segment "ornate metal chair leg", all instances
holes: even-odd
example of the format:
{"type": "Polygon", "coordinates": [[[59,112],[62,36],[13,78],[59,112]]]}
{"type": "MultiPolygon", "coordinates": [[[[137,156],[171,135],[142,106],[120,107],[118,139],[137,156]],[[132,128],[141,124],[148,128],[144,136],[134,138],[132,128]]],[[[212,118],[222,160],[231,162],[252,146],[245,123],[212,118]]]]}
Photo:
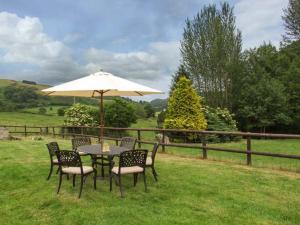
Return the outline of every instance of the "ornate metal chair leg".
{"type": "MultiPolygon", "coordinates": [[[[104,177],[104,164],[103,166],[104,162],[103,158],[101,158],[101,159],[101,176],[104,177]]],[[[103,156],[102,155],[102,157],[103,157],[103,156]]]]}
{"type": "Polygon", "coordinates": [[[113,174],[111,172],[109,176],[110,176],[110,191],[112,191],[112,178],[113,174]]]}
{"type": "Polygon", "coordinates": [[[96,182],[97,174],[97,170],[95,168],[94,173],[94,189],[96,189],[96,182]]]}
{"type": "Polygon", "coordinates": [[[53,169],[53,164],[51,164],[49,174],[47,178],[47,180],[49,180],[51,176],[53,169]]]}
{"type": "Polygon", "coordinates": [[[144,169],[143,176],[144,180],[145,192],[147,192],[146,176],[145,171],[144,169]]]}
{"type": "Polygon", "coordinates": [[[57,195],[59,193],[62,181],[62,174],[60,173],[59,179],[59,183],[57,191],[57,195]]]}
{"type": "Polygon", "coordinates": [[[120,190],[121,196],[122,197],[124,197],[123,192],[123,190],[121,182],[121,175],[118,175],[119,180],[118,178],[120,190]]]}
{"type": "Polygon", "coordinates": [[[157,176],[157,174],[153,166],[151,167],[152,169],[152,171],[155,181],[158,181],[157,176]]]}
{"type": "Polygon", "coordinates": [[[133,173],[134,179],[134,186],[136,186],[138,175],[136,172],[134,175],[133,173]]]}
{"type": "Polygon", "coordinates": [[[73,187],[75,187],[75,181],[76,175],[74,173],[73,178],[73,187]]]}
{"type": "Polygon", "coordinates": [[[84,176],[82,174],[81,176],[81,180],[80,189],[78,197],[79,199],[81,196],[82,190],[84,181],[83,180],[84,176]]]}

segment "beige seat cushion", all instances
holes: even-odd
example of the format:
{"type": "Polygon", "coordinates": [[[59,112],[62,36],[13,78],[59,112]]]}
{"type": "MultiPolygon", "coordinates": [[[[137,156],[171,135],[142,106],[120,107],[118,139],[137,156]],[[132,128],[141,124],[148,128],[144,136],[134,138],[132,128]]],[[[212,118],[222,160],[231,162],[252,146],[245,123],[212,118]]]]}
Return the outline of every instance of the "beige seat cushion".
{"type": "Polygon", "coordinates": [[[151,157],[147,157],[146,161],[146,165],[152,165],[152,158],[151,157]]]}
{"type": "MultiPolygon", "coordinates": [[[[81,174],[81,172],[80,167],[66,167],[62,168],[62,170],[64,173],[75,174],[81,174]]],[[[89,166],[82,166],[83,170],[84,175],[85,174],[93,171],[93,167],[89,166]]]]}
{"type": "MultiPolygon", "coordinates": [[[[121,167],[121,174],[125,174],[136,173],[143,172],[143,168],[139,166],[134,166],[130,167],[121,167]]],[[[116,174],[118,174],[119,170],[119,167],[113,167],[112,172],[116,174]]]]}
{"type": "Polygon", "coordinates": [[[86,153],[78,151],[79,155],[82,156],[89,155],[86,153]]]}

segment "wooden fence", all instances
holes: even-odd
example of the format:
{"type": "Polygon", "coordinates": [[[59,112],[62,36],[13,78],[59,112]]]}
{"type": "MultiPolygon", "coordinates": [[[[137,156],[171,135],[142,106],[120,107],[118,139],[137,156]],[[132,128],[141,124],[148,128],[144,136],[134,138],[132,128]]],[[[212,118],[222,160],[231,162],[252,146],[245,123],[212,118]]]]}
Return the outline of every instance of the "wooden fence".
{"type": "MultiPolygon", "coordinates": [[[[157,141],[143,139],[142,132],[152,132],[162,134],[162,139],[160,143],[163,153],[165,150],[165,146],[199,149],[200,155],[201,153],[204,160],[208,157],[208,151],[216,151],[237,153],[246,155],[246,161],[247,165],[252,165],[252,155],[275,157],[294,159],[300,159],[300,155],[276,153],[256,151],[252,149],[251,140],[254,138],[262,138],[285,139],[300,139],[300,135],[282,134],[259,133],[241,132],[206,131],[189,130],[144,128],[124,128],[104,127],[106,132],[136,132],[136,136],[139,148],[143,144],[153,144],[157,141]],[[211,146],[210,147],[207,141],[207,137],[211,135],[234,136],[242,137],[246,142],[246,149],[234,149],[211,146]],[[165,143],[166,134],[171,134],[173,133],[180,133],[185,135],[192,134],[196,134],[201,137],[199,143],[165,143]]],[[[33,134],[59,136],[65,137],[70,136],[74,137],[77,136],[87,136],[95,138],[99,138],[97,135],[89,134],[88,130],[92,129],[97,132],[98,127],[76,126],[78,127],[64,126],[28,126],[0,125],[0,127],[5,127],[9,129],[11,133],[27,135],[33,134]],[[69,132],[73,130],[77,132],[69,132]]],[[[121,137],[104,136],[104,139],[109,140],[115,140],[117,145],[121,137]]]]}

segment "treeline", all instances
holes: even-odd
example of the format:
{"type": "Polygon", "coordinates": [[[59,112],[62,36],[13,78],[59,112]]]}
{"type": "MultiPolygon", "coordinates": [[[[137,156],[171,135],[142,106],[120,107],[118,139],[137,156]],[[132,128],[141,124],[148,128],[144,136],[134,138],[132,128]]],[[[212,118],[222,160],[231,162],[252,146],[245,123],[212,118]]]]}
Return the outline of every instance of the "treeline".
{"type": "Polygon", "coordinates": [[[283,18],[285,23],[286,33],[280,48],[278,49],[270,43],[265,43],[259,47],[242,51],[242,33],[236,28],[233,8],[227,3],[222,3],[220,9],[215,5],[206,6],[192,19],[187,19],[181,43],[182,64],[173,78],[171,90],[175,85],[179,77],[183,74],[192,81],[194,87],[203,99],[205,105],[214,108],[228,108],[235,116],[239,129],[244,131],[281,132],[300,133],[300,49],[299,32],[300,0],[291,0],[283,18]]]}
{"type": "MultiPolygon", "coordinates": [[[[39,107],[56,106],[71,106],[74,102],[74,97],[66,97],[48,96],[40,93],[38,89],[34,87],[26,86],[15,84],[11,84],[0,89],[0,111],[8,111],[6,112],[21,110],[27,108],[39,107]]],[[[75,101],[79,103],[91,105],[97,105],[97,100],[93,99],[83,98],[76,98],[75,101]]]]}
{"type": "MultiPolygon", "coordinates": [[[[0,89],[0,111],[4,111],[9,112],[21,110],[28,108],[39,108],[38,113],[42,114],[46,114],[46,107],[58,106],[62,106],[57,109],[57,116],[64,116],[66,111],[75,104],[86,105],[94,118],[93,120],[93,124],[97,124],[98,122],[96,114],[97,114],[99,103],[98,99],[86,98],[80,97],[72,98],[74,97],[54,96],[48,96],[41,93],[37,88],[33,87],[18,85],[14,83],[8,86],[4,87],[0,89]]],[[[114,97],[105,97],[105,104],[107,112],[111,111],[116,113],[108,113],[109,116],[113,115],[117,115],[119,117],[114,121],[118,121],[123,128],[129,121],[129,125],[137,119],[142,118],[150,118],[155,116],[155,111],[150,103],[143,101],[137,102],[132,100],[128,98],[114,97]],[[118,103],[121,107],[125,104],[129,105],[130,118],[129,118],[121,113],[117,113],[114,111],[127,111],[126,107],[116,108],[118,103]],[[124,123],[120,122],[119,119],[124,120],[124,123]]],[[[111,121],[108,117],[106,121],[111,121]]],[[[112,125],[114,123],[109,123],[112,125]]]]}

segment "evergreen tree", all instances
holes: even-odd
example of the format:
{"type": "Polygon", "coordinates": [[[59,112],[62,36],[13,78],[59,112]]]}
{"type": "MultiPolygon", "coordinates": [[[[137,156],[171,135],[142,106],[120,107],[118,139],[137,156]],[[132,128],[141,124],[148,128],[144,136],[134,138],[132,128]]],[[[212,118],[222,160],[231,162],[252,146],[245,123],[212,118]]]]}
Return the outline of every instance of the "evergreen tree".
{"type": "Polygon", "coordinates": [[[191,79],[190,75],[183,65],[181,64],[180,64],[177,71],[176,71],[172,77],[172,79],[170,89],[170,94],[171,96],[171,92],[174,90],[177,83],[180,77],[184,76],[189,79],[191,79]]]}
{"type": "Polygon", "coordinates": [[[196,90],[192,86],[192,82],[185,77],[180,77],[169,99],[168,104],[166,116],[164,124],[164,128],[171,129],[184,129],[203,130],[207,128],[207,122],[204,116],[201,97],[197,94],[196,90]]]}
{"type": "Polygon", "coordinates": [[[227,3],[222,3],[220,10],[214,5],[205,6],[196,16],[193,20],[187,19],[181,44],[181,52],[184,66],[190,74],[193,83],[197,90],[204,98],[207,104],[213,107],[232,108],[232,96],[234,96],[234,86],[233,82],[240,73],[241,63],[240,64],[241,52],[241,32],[235,28],[235,17],[233,13],[233,8],[227,3]]]}
{"type": "Polygon", "coordinates": [[[295,40],[300,40],[300,0],[289,0],[288,8],[284,9],[284,16],[281,18],[283,19],[286,32],[286,33],[283,37],[285,42],[288,43],[289,43],[295,40]]]}

